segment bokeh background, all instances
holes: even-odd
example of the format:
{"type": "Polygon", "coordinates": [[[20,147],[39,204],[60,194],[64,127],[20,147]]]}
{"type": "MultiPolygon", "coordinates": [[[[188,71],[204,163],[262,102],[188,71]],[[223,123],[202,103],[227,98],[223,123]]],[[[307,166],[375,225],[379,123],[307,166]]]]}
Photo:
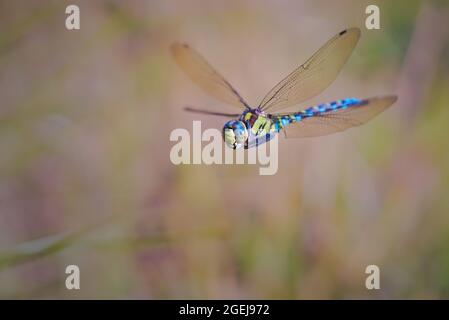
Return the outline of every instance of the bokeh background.
{"type": "Polygon", "coordinates": [[[375,299],[386,298],[449,298],[449,11],[448,1],[130,1],[0,1],[0,298],[136,299],[195,298],[375,299]],[[400,99],[392,108],[364,126],[326,137],[294,140],[280,139],[279,170],[275,176],[259,176],[257,166],[191,165],[175,166],[169,160],[171,129],[192,128],[192,120],[202,120],[203,128],[221,128],[225,119],[184,113],[181,109],[187,104],[212,110],[236,111],[200,91],[171,60],[168,48],[173,41],[186,41],[199,51],[255,106],[270,88],[301,63],[338,31],[353,26],[362,28],[362,38],[337,80],[309,104],[341,98],[396,94],[400,99]],[[81,30],[65,30],[65,7],[76,3],[81,9],[81,30]],[[81,290],[65,289],[65,268],[74,263],[81,269],[81,290]],[[380,6],[381,30],[365,29],[365,8],[372,3],[380,6]],[[365,289],[365,267],[371,264],[379,266],[381,274],[380,290],[365,289]]]}

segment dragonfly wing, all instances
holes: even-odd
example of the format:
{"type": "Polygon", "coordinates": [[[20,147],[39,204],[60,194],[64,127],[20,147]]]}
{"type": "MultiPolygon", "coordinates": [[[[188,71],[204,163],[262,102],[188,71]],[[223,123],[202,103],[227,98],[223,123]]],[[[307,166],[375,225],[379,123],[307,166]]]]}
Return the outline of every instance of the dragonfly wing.
{"type": "Polygon", "coordinates": [[[170,46],[172,55],[177,63],[186,74],[200,87],[214,97],[219,100],[239,108],[249,108],[248,104],[223,76],[222,76],[197,52],[187,44],[175,43],[170,46]]]}
{"type": "Polygon", "coordinates": [[[342,131],[351,127],[358,126],[366,122],[389,107],[397,100],[397,96],[387,96],[385,97],[377,97],[361,100],[358,104],[352,105],[344,109],[340,109],[324,112],[321,114],[312,116],[290,124],[284,128],[285,138],[311,137],[320,136],[342,131]]]}
{"type": "Polygon", "coordinates": [[[360,36],[360,29],[356,28],[351,28],[343,31],[338,34],[331,39],[308,59],[304,64],[300,66],[284,79],[275,86],[264,98],[259,106],[262,110],[271,112],[292,106],[307,100],[318,94],[328,87],[335,79],[356,45],[360,36]]]}
{"type": "Polygon", "coordinates": [[[227,113],[215,112],[207,110],[203,110],[190,107],[185,107],[184,110],[195,113],[210,115],[218,116],[233,117],[238,117],[242,114],[233,114],[227,113]]]}

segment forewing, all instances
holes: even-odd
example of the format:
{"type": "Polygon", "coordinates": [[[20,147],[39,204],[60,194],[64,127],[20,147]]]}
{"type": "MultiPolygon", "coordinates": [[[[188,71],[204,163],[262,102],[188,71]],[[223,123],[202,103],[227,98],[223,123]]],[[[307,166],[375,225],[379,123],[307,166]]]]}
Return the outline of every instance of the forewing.
{"type": "Polygon", "coordinates": [[[306,118],[303,118],[301,121],[290,124],[284,128],[285,138],[312,137],[326,135],[342,131],[351,127],[358,126],[368,121],[389,107],[397,100],[397,96],[387,96],[385,97],[377,97],[361,100],[359,104],[350,106],[345,109],[341,109],[325,112],[321,114],[306,118]]]}
{"type": "Polygon", "coordinates": [[[338,34],[331,39],[308,59],[308,60],[275,86],[264,98],[260,104],[262,110],[271,112],[292,106],[307,100],[318,94],[328,87],[335,79],[356,45],[360,36],[360,29],[356,28],[351,28],[343,31],[338,34]]]}
{"type": "Polygon", "coordinates": [[[236,90],[232,87],[228,81],[222,76],[197,52],[187,44],[177,43],[171,44],[171,52],[176,62],[181,68],[191,79],[191,80],[208,93],[219,100],[239,108],[249,108],[249,106],[236,90]]]}

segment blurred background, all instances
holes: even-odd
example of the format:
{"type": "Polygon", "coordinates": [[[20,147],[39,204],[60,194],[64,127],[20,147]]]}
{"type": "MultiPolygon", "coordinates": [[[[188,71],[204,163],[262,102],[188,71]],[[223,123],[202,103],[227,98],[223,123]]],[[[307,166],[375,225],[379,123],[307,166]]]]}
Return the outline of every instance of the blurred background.
{"type": "Polygon", "coordinates": [[[0,298],[24,299],[71,298],[136,298],[140,299],[207,298],[320,299],[449,298],[449,71],[449,6],[447,1],[144,1],[20,1],[0,1],[0,298]],[[178,128],[192,129],[192,120],[202,120],[202,128],[222,128],[225,119],[182,112],[185,105],[225,112],[236,111],[199,90],[172,61],[168,48],[173,41],[185,41],[202,53],[237,89],[254,106],[270,89],[335,34],[352,25],[362,29],[362,38],[337,80],[309,104],[342,98],[397,94],[400,99],[394,106],[364,126],[330,136],[306,139],[279,139],[279,170],[275,176],[260,176],[256,165],[173,165],[169,160],[171,130],[178,128]],[[69,31],[65,29],[65,7],[77,3],[81,12],[81,30],[69,31]],[[81,268],[81,290],[65,289],[65,268],[72,263],[81,268]],[[380,290],[365,289],[365,268],[372,263],[380,267],[380,290]],[[379,5],[381,30],[365,29],[366,7],[371,4],[379,5]]]}

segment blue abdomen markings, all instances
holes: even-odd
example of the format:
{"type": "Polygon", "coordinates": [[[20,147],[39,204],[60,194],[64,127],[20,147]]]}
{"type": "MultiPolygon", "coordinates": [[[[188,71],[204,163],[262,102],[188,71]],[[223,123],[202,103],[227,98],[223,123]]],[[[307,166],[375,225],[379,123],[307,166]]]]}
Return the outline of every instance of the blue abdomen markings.
{"type": "Polygon", "coordinates": [[[274,129],[277,133],[290,123],[301,121],[303,119],[323,114],[327,112],[344,109],[356,105],[360,105],[361,100],[356,98],[348,98],[334,101],[326,103],[311,107],[301,111],[287,115],[272,115],[271,120],[272,118],[274,129]]]}

